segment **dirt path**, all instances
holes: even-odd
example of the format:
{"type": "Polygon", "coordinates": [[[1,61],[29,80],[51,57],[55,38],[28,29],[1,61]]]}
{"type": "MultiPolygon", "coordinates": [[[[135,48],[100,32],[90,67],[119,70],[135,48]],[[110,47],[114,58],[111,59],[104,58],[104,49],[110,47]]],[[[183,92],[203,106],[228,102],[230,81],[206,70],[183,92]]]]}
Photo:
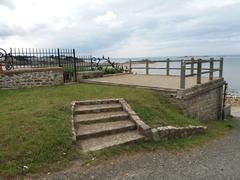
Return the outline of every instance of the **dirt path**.
{"type": "Polygon", "coordinates": [[[86,180],[90,179],[113,180],[140,179],[144,180],[167,179],[233,179],[239,179],[240,175],[240,118],[238,118],[237,128],[225,137],[210,144],[185,152],[178,153],[160,152],[139,154],[125,159],[117,160],[108,163],[108,164],[96,166],[89,169],[82,169],[81,167],[77,167],[41,177],[40,179],[46,178],[47,179],[81,179],[86,180]]]}

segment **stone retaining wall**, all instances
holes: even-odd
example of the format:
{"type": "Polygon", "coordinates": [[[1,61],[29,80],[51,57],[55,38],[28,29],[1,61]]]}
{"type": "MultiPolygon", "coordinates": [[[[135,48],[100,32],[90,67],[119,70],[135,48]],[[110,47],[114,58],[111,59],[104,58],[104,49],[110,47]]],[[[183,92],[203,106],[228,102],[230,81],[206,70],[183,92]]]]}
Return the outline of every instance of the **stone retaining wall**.
{"type": "Polygon", "coordinates": [[[0,88],[23,88],[27,87],[27,88],[31,87],[42,86],[46,86],[59,85],[64,83],[63,74],[63,68],[59,67],[54,67],[50,68],[35,68],[23,69],[7,71],[4,71],[0,73],[0,88]]]}
{"type": "Polygon", "coordinates": [[[190,125],[186,127],[176,127],[170,126],[155,128],[152,129],[152,136],[154,141],[165,141],[169,139],[178,138],[186,137],[197,134],[202,134],[206,132],[207,128],[208,127],[202,126],[192,126],[190,125]]]}
{"type": "Polygon", "coordinates": [[[240,106],[240,96],[227,96],[226,100],[226,104],[228,105],[235,106],[240,106]]]}
{"type": "Polygon", "coordinates": [[[176,98],[173,99],[173,102],[178,104],[179,106],[185,114],[186,115],[195,119],[206,121],[211,120],[216,120],[221,119],[223,106],[223,88],[225,83],[224,79],[220,79],[211,81],[208,82],[203,84],[197,85],[191,88],[179,90],[177,93],[176,98]]]}

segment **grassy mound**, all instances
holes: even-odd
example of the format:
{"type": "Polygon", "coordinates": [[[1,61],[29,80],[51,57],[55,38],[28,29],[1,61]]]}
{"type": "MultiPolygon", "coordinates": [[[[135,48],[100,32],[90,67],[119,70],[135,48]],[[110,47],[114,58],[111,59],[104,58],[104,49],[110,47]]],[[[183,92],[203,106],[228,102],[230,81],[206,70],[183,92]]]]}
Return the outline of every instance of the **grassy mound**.
{"type": "MultiPolygon", "coordinates": [[[[25,174],[30,172],[49,171],[60,168],[67,165],[73,159],[81,158],[87,161],[90,156],[82,156],[77,150],[71,141],[70,132],[70,125],[69,121],[70,115],[70,102],[76,100],[95,99],[124,97],[132,107],[138,114],[142,120],[152,127],[157,127],[161,125],[177,125],[181,126],[191,124],[195,126],[202,123],[184,116],[174,106],[169,103],[167,99],[161,96],[156,92],[148,90],[120,87],[84,84],[77,84],[71,85],[25,89],[11,90],[0,90],[0,174],[5,175],[25,174]]],[[[150,143],[144,144],[136,145],[128,145],[116,147],[105,151],[97,152],[94,156],[101,157],[101,159],[129,151],[129,149],[153,149],[157,146],[150,143]]],[[[203,141],[216,137],[218,134],[226,132],[229,128],[225,123],[217,122],[205,137],[197,137],[188,143],[203,141]]],[[[177,140],[178,143],[174,146],[180,147],[184,144],[182,140],[177,140]]]]}

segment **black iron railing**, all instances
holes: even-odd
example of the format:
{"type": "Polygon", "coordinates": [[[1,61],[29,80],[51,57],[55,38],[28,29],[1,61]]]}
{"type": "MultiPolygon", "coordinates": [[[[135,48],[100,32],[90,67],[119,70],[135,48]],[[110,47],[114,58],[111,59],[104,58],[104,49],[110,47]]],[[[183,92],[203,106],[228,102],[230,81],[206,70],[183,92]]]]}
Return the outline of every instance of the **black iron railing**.
{"type": "Polygon", "coordinates": [[[13,58],[10,53],[7,53],[4,49],[0,48],[0,65],[2,64],[4,65],[6,70],[10,70],[13,69],[13,58]]]}
{"type": "Polygon", "coordinates": [[[65,82],[76,81],[77,79],[76,73],[80,71],[86,71],[103,70],[107,68],[111,68],[122,72],[123,67],[118,64],[111,61],[109,57],[105,59],[104,55],[102,58],[90,56],[81,56],[76,54],[75,49],[63,49],[57,48],[53,49],[45,48],[10,48],[9,54],[5,49],[0,49],[0,63],[3,67],[3,70],[19,69],[26,68],[33,68],[56,67],[63,67],[64,73],[64,78],[65,82]]]}

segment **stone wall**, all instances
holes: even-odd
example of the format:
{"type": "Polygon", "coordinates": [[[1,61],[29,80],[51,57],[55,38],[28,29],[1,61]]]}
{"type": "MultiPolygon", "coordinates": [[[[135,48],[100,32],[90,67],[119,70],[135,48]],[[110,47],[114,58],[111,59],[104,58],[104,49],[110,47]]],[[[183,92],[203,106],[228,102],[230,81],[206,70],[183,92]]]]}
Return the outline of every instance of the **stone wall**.
{"type": "Polygon", "coordinates": [[[226,99],[226,103],[227,105],[236,106],[240,106],[240,96],[227,96],[226,99]]]}
{"type": "Polygon", "coordinates": [[[54,67],[50,68],[35,68],[23,69],[7,71],[4,71],[0,73],[0,88],[22,88],[29,87],[42,86],[46,86],[59,85],[64,83],[63,74],[63,69],[59,67],[54,67]]]}
{"type": "Polygon", "coordinates": [[[82,79],[94,78],[99,77],[103,77],[103,72],[101,71],[84,71],[82,72],[77,72],[77,78],[78,82],[81,82],[82,79]]]}
{"type": "Polygon", "coordinates": [[[154,141],[164,141],[170,139],[186,137],[193,135],[206,133],[207,127],[203,126],[192,126],[190,125],[186,127],[178,127],[170,126],[154,128],[152,130],[152,136],[154,141]]]}
{"type": "Polygon", "coordinates": [[[175,103],[177,102],[178,104],[186,115],[191,117],[195,119],[206,121],[211,120],[216,120],[221,119],[223,106],[223,87],[225,83],[224,79],[220,79],[211,81],[208,82],[203,84],[197,85],[191,88],[187,89],[183,89],[178,91],[176,96],[175,103]]]}

